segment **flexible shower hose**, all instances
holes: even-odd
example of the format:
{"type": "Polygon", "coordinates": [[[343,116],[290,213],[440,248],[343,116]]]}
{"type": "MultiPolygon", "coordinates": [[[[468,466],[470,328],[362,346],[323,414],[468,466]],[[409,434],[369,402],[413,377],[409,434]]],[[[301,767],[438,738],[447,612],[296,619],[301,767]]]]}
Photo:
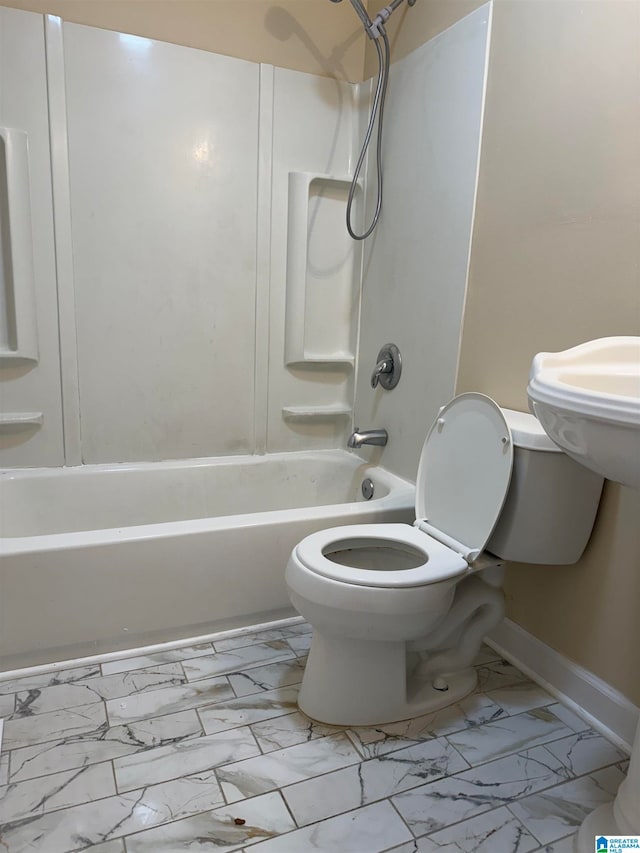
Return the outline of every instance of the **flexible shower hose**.
{"type": "Polygon", "coordinates": [[[381,212],[383,183],[381,159],[382,155],[382,138],[384,107],[388,80],[390,57],[390,50],[388,37],[384,29],[380,24],[381,37],[376,38],[374,42],[378,57],[378,76],[374,98],[367,130],[356,166],[348,197],[346,216],[346,224],[349,235],[355,240],[361,241],[367,238],[374,230],[378,222],[381,212]],[[377,197],[374,215],[370,226],[361,234],[355,233],[352,224],[352,207],[358,180],[371,138],[377,115],[378,121],[376,153],[377,197]],[[384,49],[380,46],[380,39],[383,43],[384,49]]]}

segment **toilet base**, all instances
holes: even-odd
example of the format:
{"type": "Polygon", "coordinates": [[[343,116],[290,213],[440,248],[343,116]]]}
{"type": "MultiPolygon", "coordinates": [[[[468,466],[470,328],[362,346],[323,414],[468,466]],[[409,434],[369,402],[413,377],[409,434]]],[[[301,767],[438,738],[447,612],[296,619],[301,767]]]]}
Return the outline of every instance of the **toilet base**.
{"type": "Polygon", "coordinates": [[[580,828],[573,838],[573,847],[574,853],[593,853],[595,846],[595,839],[602,835],[622,835],[614,817],[613,803],[607,803],[594,810],[583,822],[580,828]]]}
{"type": "Polygon", "coordinates": [[[436,690],[431,682],[407,674],[407,648],[405,642],[379,642],[341,637],[335,638],[328,637],[315,630],[298,700],[299,708],[312,719],[328,724],[346,726],[369,726],[394,722],[434,712],[454,703],[473,691],[477,683],[477,673],[472,666],[440,677],[446,684],[446,690],[436,690]]]}

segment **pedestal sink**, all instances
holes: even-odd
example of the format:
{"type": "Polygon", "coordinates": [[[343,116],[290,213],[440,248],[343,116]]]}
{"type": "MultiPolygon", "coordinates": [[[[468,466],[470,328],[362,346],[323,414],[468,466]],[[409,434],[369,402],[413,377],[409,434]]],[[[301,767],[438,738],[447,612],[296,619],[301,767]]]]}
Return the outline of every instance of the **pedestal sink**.
{"type": "Polygon", "coordinates": [[[575,460],[605,477],[636,489],[640,488],[640,337],[615,337],[595,340],[559,353],[539,353],[533,360],[528,391],[534,413],[551,439],[575,460]]]}
{"type": "MultiPolygon", "coordinates": [[[[613,337],[595,340],[559,353],[540,353],[534,358],[527,391],[533,411],[551,439],[575,460],[607,478],[640,490],[640,337],[613,337]]],[[[594,853],[594,838],[601,835],[640,836],[640,726],[639,722],[632,751],[629,771],[613,803],[598,808],[586,818],[574,840],[574,853],[594,853]]]]}

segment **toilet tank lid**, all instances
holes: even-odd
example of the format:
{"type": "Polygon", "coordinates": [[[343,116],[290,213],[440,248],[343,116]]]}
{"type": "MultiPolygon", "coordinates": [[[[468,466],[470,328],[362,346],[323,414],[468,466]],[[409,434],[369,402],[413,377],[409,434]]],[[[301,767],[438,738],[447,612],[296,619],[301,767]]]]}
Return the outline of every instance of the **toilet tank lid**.
{"type": "Polygon", "coordinates": [[[501,407],[506,421],[510,429],[514,446],[525,449],[553,452],[563,452],[560,448],[550,439],[535,416],[531,414],[501,407]]]}

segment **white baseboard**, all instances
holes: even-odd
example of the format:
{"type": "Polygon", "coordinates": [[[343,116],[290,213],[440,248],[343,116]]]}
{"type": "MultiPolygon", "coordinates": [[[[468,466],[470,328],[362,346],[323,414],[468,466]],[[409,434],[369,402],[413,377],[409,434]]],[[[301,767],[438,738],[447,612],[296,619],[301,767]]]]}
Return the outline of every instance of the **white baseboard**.
{"type": "Polygon", "coordinates": [[[589,671],[565,657],[509,619],[505,619],[486,639],[489,645],[546,689],[616,744],[630,752],[640,714],[640,710],[621,693],[610,685],[589,671]]]}

